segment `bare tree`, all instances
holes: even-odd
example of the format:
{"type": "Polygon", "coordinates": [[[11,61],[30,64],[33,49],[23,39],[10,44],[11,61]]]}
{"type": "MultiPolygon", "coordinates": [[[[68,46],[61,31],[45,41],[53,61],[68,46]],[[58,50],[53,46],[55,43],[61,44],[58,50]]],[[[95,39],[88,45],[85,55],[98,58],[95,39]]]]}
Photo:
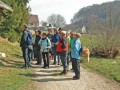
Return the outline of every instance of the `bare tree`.
{"type": "Polygon", "coordinates": [[[59,14],[54,14],[50,15],[47,19],[48,23],[49,23],[56,27],[64,27],[66,24],[65,18],[61,15],[59,14]]]}

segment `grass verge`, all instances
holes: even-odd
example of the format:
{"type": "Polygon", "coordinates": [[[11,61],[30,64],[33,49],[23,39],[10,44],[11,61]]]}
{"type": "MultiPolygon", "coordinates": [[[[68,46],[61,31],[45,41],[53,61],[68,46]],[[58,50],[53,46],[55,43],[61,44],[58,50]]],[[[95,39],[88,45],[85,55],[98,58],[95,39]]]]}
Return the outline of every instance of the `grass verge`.
{"type": "Polygon", "coordinates": [[[91,70],[101,74],[107,77],[108,78],[112,79],[118,82],[120,82],[120,60],[118,59],[115,60],[111,59],[96,58],[91,58],[90,62],[89,63],[87,62],[83,62],[82,65],[83,67],[88,68],[91,70]]]}
{"type": "Polygon", "coordinates": [[[23,62],[21,50],[18,44],[12,44],[5,40],[0,40],[0,48],[1,46],[0,52],[2,52],[6,53],[6,56],[8,57],[4,58],[0,57],[0,90],[26,90],[23,88],[26,88],[31,82],[31,77],[33,76],[32,71],[32,69],[25,69],[19,68],[24,64],[23,62]]]}

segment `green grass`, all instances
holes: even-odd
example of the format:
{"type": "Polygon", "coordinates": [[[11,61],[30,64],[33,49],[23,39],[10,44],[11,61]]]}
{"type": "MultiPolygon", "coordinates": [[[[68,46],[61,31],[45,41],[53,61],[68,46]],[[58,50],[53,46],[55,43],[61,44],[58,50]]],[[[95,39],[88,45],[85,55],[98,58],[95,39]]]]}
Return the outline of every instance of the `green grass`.
{"type": "Polygon", "coordinates": [[[0,52],[5,52],[7,57],[5,58],[0,58],[0,90],[24,90],[24,88],[28,87],[31,82],[31,77],[33,76],[32,71],[32,69],[24,69],[20,68],[24,63],[22,57],[21,49],[20,48],[18,44],[14,45],[6,41],[0,41],[0,48],[1,46],[0,52]]]}
{"type": "Polygon", "coordinates": [[[89,63],[87,62],[83,62],[82,65],[83,67],[88,68],[91,70],[101,74],[107,77],[108,78],[112,79],[118,82],[120,82],[120,60],[118,59],[115,60],[111,59],[96,58],[91,58],[90,62],[89,63]]]}

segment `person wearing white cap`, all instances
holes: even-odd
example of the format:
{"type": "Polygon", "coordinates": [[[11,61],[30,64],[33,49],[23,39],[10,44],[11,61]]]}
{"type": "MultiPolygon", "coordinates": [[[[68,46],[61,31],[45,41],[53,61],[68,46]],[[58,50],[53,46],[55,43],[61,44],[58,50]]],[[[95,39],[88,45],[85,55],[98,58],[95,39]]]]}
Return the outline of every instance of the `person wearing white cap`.
{"type": "Polygon", "coordinates": [[[60,55],[60,57],[63,67],[63,71],[61,72],[61,76],[63,74],[67,74],[67,57],[68,45],[66,37],[66,31],[62,31],[60,35],[61,37],[60,41],[58,42],[57,49],[56,48],[57,53],[61,54],[60,55]]]}
{"type": "Polygon", "coordinates": [[[71,54],[73,66],[73,69],[75,73],[75,76],[73,76],[73,80],[77,80],[80,79],[80,58],[81,50],[80,52],[81,48],[81,43],[79,37],[80,39],[81,34],[80,33],[76,33],[74,36],[75,39],[74,40],[73,47],[71,49],[71,54]]]}

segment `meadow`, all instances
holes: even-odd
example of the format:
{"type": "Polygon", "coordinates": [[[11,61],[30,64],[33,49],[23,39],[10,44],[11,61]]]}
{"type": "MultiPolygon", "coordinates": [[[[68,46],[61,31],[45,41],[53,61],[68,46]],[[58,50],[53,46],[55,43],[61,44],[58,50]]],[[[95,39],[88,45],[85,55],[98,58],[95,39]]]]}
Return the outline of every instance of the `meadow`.
{"type": "MultiPolygon", "coordinates": [[[[106,77],[116,81],[119,82],[120,82],[120,57],[119,55],[114,59],[109,58],[95,57],[90,57],[90,62],[84,61],[82,61],[81,65],[85,68],[98,73],[106,77]]],[[[99,45],[100,42],[98,37],[97,36],[93,36],[83,35],[83,37],[82,35],[80,39],[81,41],[83,46],[88,47],[90,50],[91,52],[92,47],[100,46],[99,45]]],[[[104,44],[103,45],[104,47],[104,44]]],[[[83,60],[83,57],[82,58],[83,60]]]]}

